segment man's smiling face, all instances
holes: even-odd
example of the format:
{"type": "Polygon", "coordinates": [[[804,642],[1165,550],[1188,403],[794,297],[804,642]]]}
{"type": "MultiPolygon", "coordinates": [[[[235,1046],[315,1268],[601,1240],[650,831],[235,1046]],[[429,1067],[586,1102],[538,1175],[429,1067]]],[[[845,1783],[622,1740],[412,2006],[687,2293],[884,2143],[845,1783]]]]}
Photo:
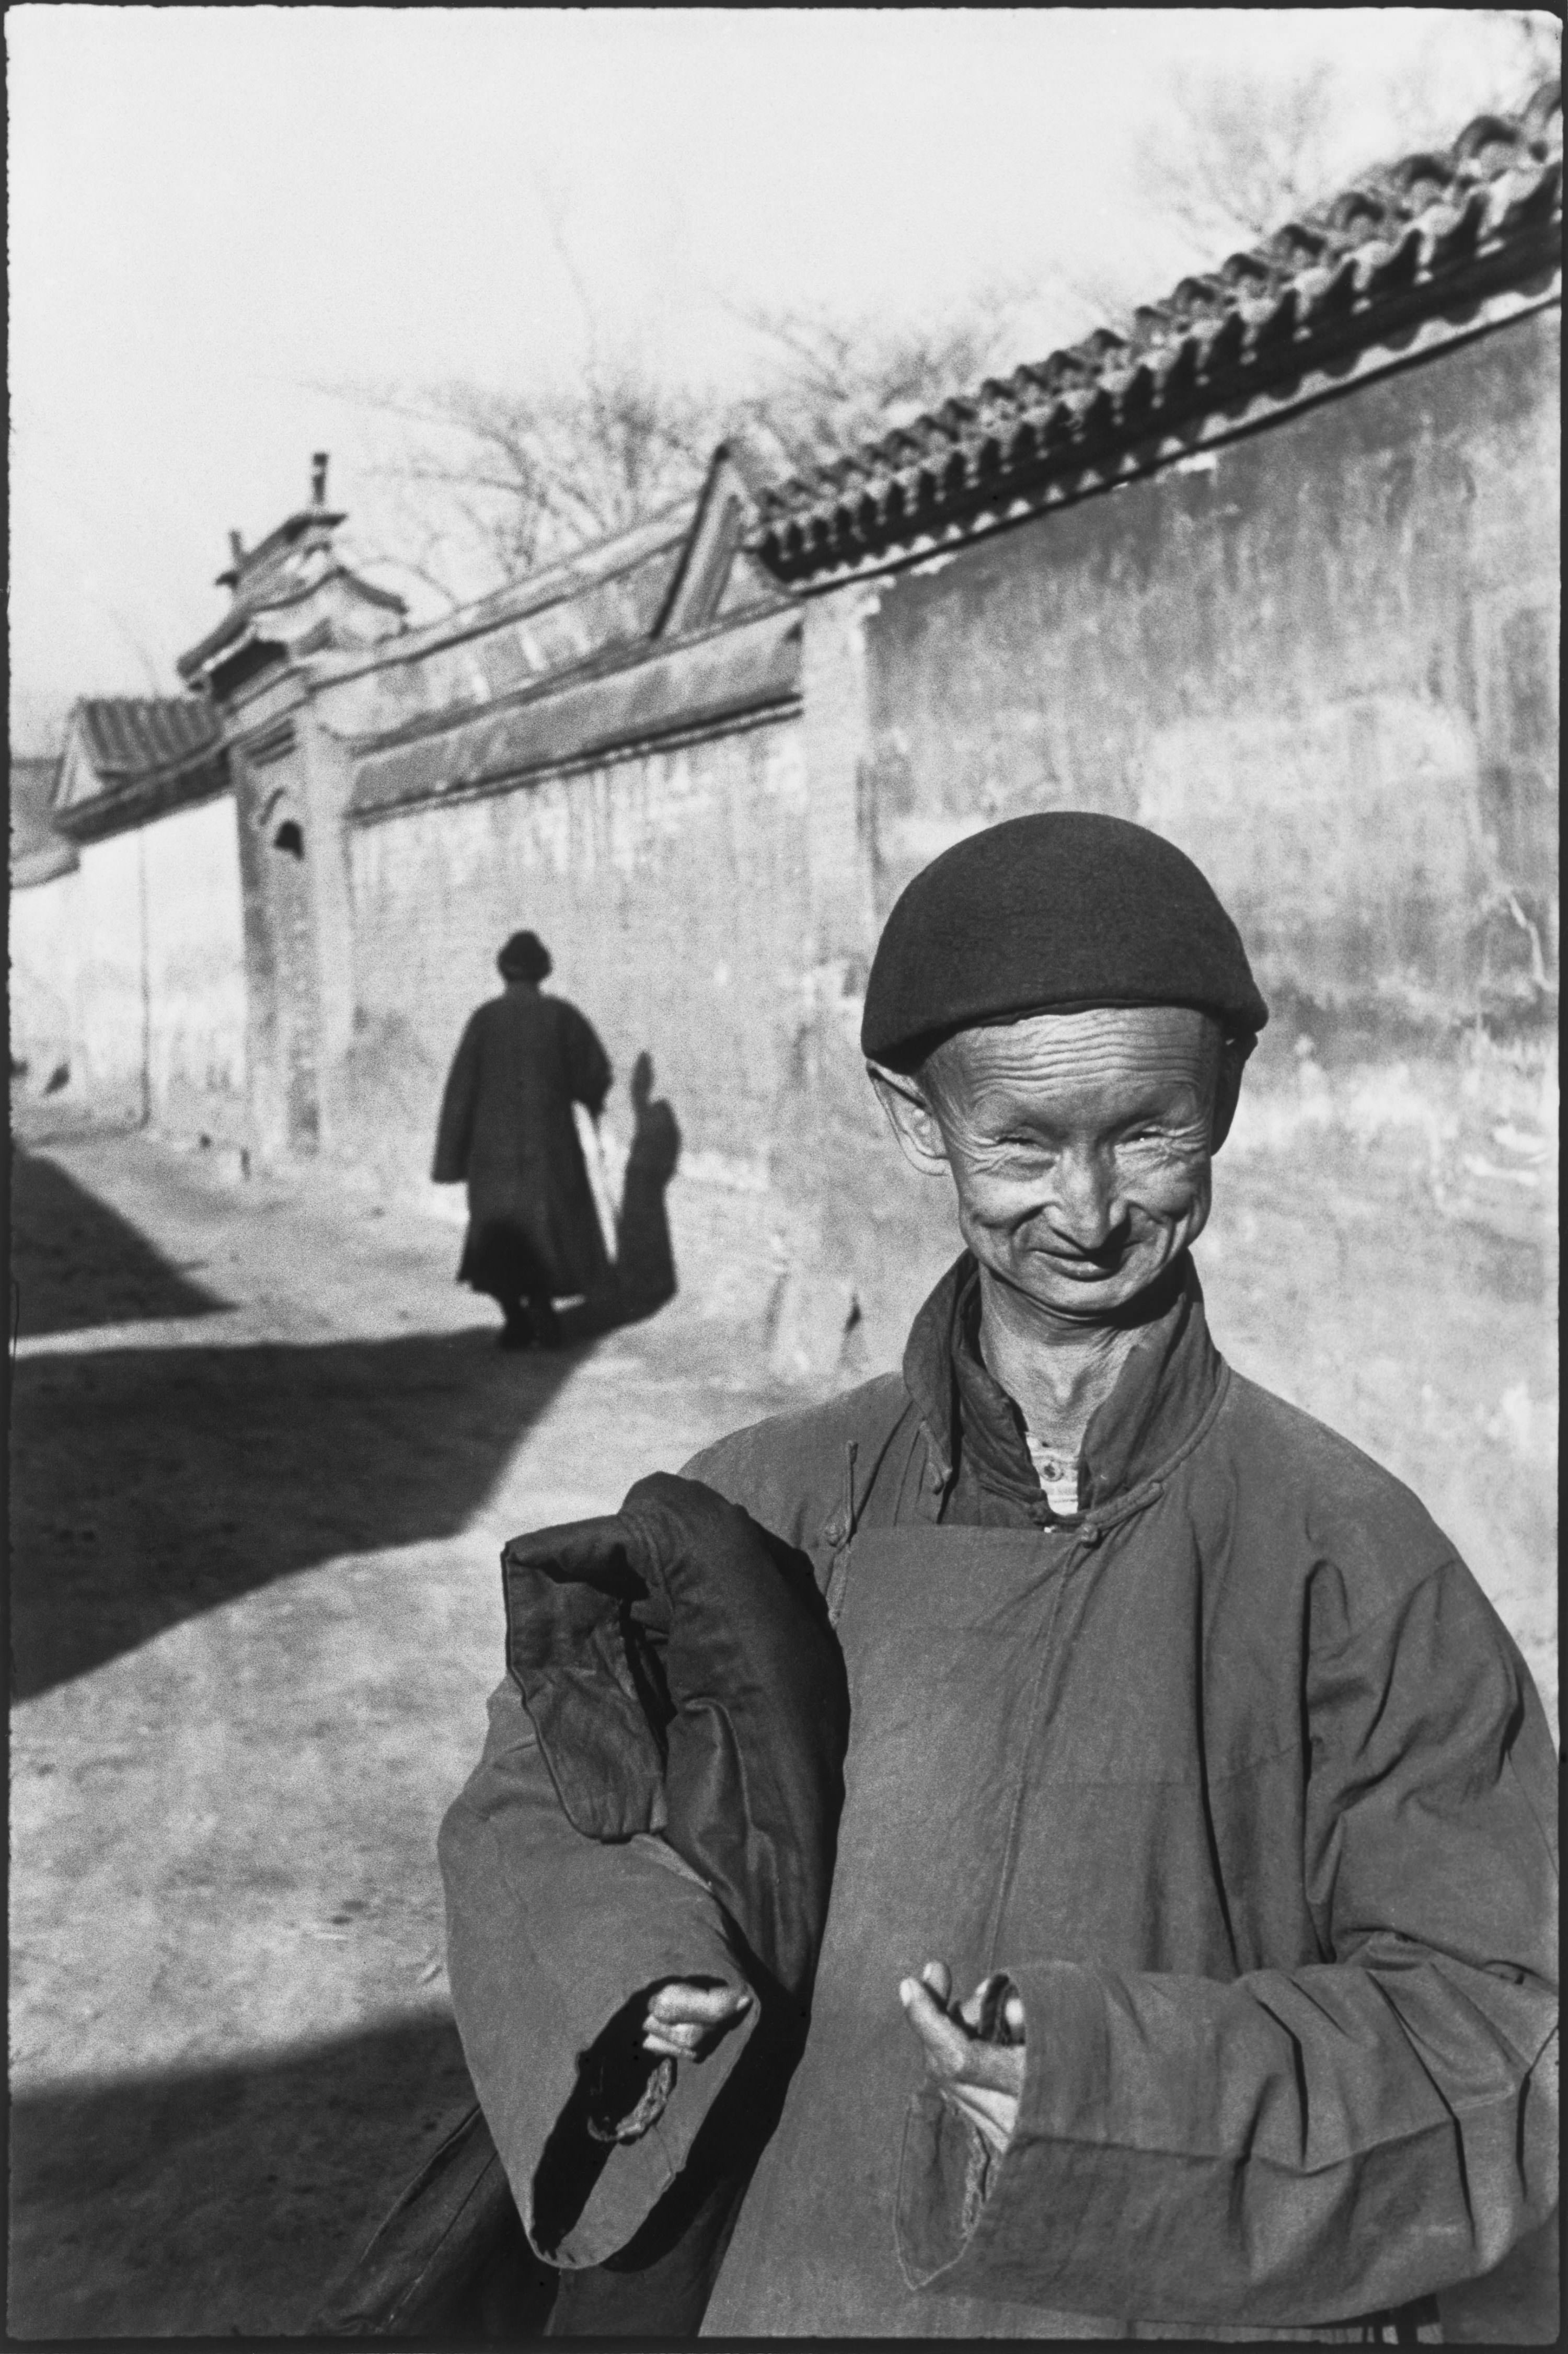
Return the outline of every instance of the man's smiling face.
{"type": "Polygon", "coordinates": [[[1234,1098],[1229,1055],[1214,1019],[1187,1007],[1151,1006],[1044,1014],[958,1033],[935,1050],[914,1080],[901,1081],[902,1117],[879,1074],[879,1087],[912,1158],[946,1161],[954,1177],[963,1238],[983,1268],[1050,1315],[1089,1323],[1113,1317],[1143,1293],[1202,1231],[1209,1214],[1217,1103],[1222,1133],[1234,1098]]]}

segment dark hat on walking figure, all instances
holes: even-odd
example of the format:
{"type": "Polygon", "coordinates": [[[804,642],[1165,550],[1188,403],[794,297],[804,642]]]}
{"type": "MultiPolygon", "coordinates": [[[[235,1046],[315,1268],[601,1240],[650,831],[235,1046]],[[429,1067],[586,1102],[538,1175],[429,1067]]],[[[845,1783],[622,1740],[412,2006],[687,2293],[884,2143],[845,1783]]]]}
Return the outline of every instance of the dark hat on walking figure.
{"type": "Polygon", "coordinates": [[[1096,1006],[1185,1005],[1215,1014],[1230,1037],[1251,1043],[1268,1019],[1239,934],[1199,866],[1166,839],[1128,821],[1088,812],[1065,811],[1029,814],[978,832],[948,849],[912,880],[887,917],[869,976],[861,1034],[864,1055],[888,1067],[912,1071],[942,1037],[962,1028],[1096,1006]]]}
{"type": "Polygon", "coordinates": [[[522,980],[536,985],[551,972],[553,961],[549,952],[536,934],[529,929],[513,934],[499,952],[496,960],[499,971],[504,980],[522,980]]]}

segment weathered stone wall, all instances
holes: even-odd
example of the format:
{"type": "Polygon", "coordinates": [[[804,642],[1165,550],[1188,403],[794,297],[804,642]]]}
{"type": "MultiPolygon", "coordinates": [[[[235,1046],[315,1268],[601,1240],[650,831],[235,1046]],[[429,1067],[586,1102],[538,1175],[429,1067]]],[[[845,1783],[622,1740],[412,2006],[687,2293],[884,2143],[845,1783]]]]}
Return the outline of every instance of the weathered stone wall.
{"type": "Polygon", "coordinates": [[[806,790],[798,722],[784,721],[561,775],[514,790],[353,826],[349,835],[355,933],[355,1036],[334,1082],[341,1150],[405,1194],[425,1185],[443,1080],[468,1014],[498,989],[494,953],[512,930],[530,927],[548,943],[556,963],[549,988],[577,1003],[601,1034],[616,1071],[609,1120],[624,1142],[630,1127],[625,1087],[637,1055],[652,1054],[657,1088],[680,1122],[685,1178],[760,1187],[800,1024],[810,946],[806,790]]]}
{"type": "Polygon", "coordinates": [[[29,1079],[43,1083],[62,1060],[71,1068],[68,1099],[108,1121],[150,1119],[163,1131],[238,1144],[246,1139],[246,996],[235,802],[226,796],[82,848],[78,871],[16,896],[12,907],[13,1050],[29,1062],[29,1079]]]}
{"type": "Polygon", "coordinates": [[[867,682],[865,823],[879,916],[916,868],[961,831],[1033,808],[1091,807],[1146,822],[1181,843],[1209,873],[1243,928],[1266,995],[1301,1004],[1314,1029],[1331,1015],[1376,1031],[1442,1028],[1489,999],[1528,998],[1531,968],[1555,969],[1558,495],[1558,320],[1539,313],[1236,440],[883,583],[864,626],[867,682]]]}

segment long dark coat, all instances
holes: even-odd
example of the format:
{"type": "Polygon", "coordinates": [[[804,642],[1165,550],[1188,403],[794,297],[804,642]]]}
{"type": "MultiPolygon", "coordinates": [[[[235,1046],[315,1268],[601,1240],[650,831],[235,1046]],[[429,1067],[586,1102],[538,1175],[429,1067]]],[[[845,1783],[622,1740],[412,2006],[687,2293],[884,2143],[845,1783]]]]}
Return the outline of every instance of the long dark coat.
{"type": "MultiPolygon", "coordinates": [[[[1549,2214],[1556,2192],[1554,1759],[1541,1706],[1516,1649],[1464,1566],[1407,1489],[1342,1439],[1227,1369],[1208,1338],[1196,1277],[1134,1352],[1086,1435],[1087,1506],[1080,1523],[1054,1524],[1001,1396],[969,1340],[976,1269],[963,1259],[917,1319],[902,1373],[732,1436],[686,1467],[810,1558],[837,1618],[851,1678],[851,1751],[834,1884],[805,2053],[741,2213],[702,2327],[709,2337],[1368,2337],[1367,2317],[1415,2304],[1399,2331],[1431,2327],[1420,2300],[1489,2270],[1549,2214]],[[931,1957],[1008,1973],[1026,2009],[1026,2077],[1012,2143],[990,2169],[930,2085],[895,1999],[898,1978],[931,1957]],[[904,1871],[970,1928],[946,1950],[894,1912],[904,1871]],[[970,1725],[969,1781],[925,1770],[929,1734],[970,1725]],[[982,1547],[996,1542],[1011,1585],[990,1582],[982,1547]],[[1038,1573],[1023,1591],[1013,1571],[1033,1546],[1038,1573]],[[1024,1670],[1027,1705],[998,1706],[1024,1670]]],[[[536,2203],[544,2156],[585,2052],[639,1992],[664,1978],[747,1981],[719,1903],[653,1836],[602,1845],[566,1819],[515,1684],[493,1696],[488,1752],[441,1829],[453,2004],[471,2073],[535,2246],[558,2265],[596,2265],[626,2243],[675,2175],[747,2043],[747,2020],[698,2068],[683,2065],[655,2126],[611,2153],[573,2226],[543,2245],[536,2203]]]]}
{"type": "Polygon", "coordinates": [[[573,1114],[574,1101],[599,1116],[610,1083],[610,1064],[590,1023],[573,1005],[523,983],[511,983],[503,995],[478,1007],[466,1027],[450,1074],[441,1108],[432,1176],[436,1182],[467,1182],[470,1219],[458,1279],[499,1299],[588,1293],[605,1279],[609,1264],[573,1114]]]}

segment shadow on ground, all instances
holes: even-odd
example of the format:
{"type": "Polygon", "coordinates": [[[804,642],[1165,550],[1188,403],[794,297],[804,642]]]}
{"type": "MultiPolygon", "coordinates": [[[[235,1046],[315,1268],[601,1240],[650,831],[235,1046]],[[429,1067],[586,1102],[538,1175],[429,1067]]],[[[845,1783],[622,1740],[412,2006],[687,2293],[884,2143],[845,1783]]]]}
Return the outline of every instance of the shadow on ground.
{"type": "MultiPolygon", "coordinates": [[[[11,2109],[10,2338],[273,2337],[307,2332],[326,2296],[472,2096],[459,2041],[450,2020],[388,2022],[337,2042],[230,2067],[46,2090],[16,2099],[11,2109]],[[62,2266],[62,2253],[78,2249],[80,2264],[62,2266]]],[[[1520,2245],[1494,2274],[1442,2298],[1445,2342],[1522,2345],[1557,2342],[1556,2222],[1520,2245]]],[[[452,2343],[520,2342],[538,2335],[548,2314],[555,2278],[525,2256],[503,2283],[493,2283],[452,2343]]]]}
{"type": "Polygon", "coordinates": [[[230,1303],[190,1278],[201,1267],[171,1265],[136,1230],[51,1161],[14,1148],[11,1170],[11,1227],[14,1322],[24,1336],[46,1336],[127,1322],[191,1318],[221,1312],[230,1303]]]}
{"type": "MultiPolygon", "coordinates": [[[[561,1351],[498,1357],[492,1322],[461,1332],[301,1345],[142,1347],[33,1356],[13,1367],[12,1695],[19,1702],[88,1672],[183,1620],[342,1553],[372,1553],[459,1535],[485,1500],[522,1436],[600,1336],[658,1313],[677,1289],[663,1199],[680,1144],[669,1107],[649,1103],[643,1086],[614,1278],[601,1296],[563,1310],[561,1351]]],[[[106,1325],[208,1316],[229,1305],[162,1257],[136,1230],[48,1160],[15,1153],[12,1231],[22,1334],[45,1338],[106,1325]]]]}
{"type": "Polygon", "coordinates": [[[493,1326],[457,1333],[302,1346],[142,1348],[28,1358],[13,1367],[12,1626],[13,1697],[22,1701],[87,1672],[179,1622],[342,1553],[369,1553],[459,1535],[486,1498],[517,1442],[585,1354],[585,1345],[510,1358],[497,1356],[493,1326]]]}
{"type": "MultiPolygon", "coordinates": [[[[448,2020],[388,2022],[337,2042],[230,2067],[48,2090],[16,2099],[11,2111],[10,2338],[268,2337],[304,2332],[332,2280],[345,2267],[471,2094],[455,2029],[448,2020]],[[61,2252],[79,2248],[79,2264],[61,2267],[61,2252]]],[[[548,2309],[554,2276],[533,2265],[510,2285],[504,2336],[535,2335],[548,2309]]]]}

